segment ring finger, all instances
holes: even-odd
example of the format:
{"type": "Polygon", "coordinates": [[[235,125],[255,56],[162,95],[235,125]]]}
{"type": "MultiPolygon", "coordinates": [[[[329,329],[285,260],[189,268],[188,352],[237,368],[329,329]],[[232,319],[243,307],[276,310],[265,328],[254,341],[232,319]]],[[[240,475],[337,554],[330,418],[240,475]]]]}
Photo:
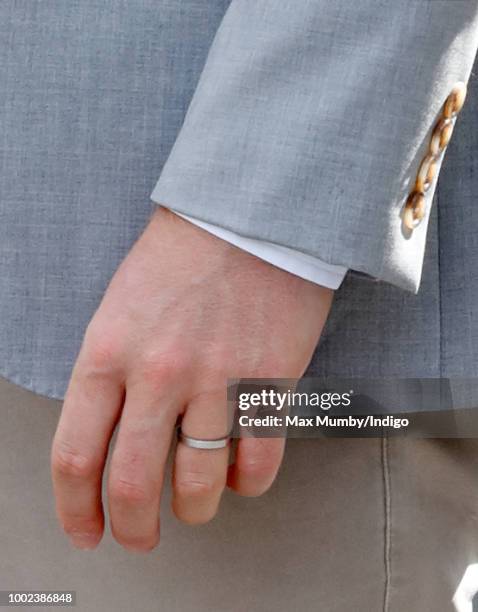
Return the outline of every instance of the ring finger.
{"type": "MultiPolygon", "coordinates": [[[[215,516],[226,481],[229,456],[229,445],[223,448],[211,449],[190,448],[181,439],[177,445],[173,475],[173,511],[180,520],[190,524],[198,524],[207,522],[215,516]]],[[[182,419],[181,430],[184,435],[197,439],[211,440],[225,437],[230,430],[226,404],[223,393],[204,395],[189,404],[182,419]]]]}

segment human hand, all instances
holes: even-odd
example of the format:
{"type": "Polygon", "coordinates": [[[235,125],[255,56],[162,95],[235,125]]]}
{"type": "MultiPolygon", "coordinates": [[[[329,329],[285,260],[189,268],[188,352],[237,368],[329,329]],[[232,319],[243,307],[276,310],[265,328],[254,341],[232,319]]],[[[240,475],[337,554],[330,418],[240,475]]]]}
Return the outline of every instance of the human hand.
{"type": "MultiPolygon", "coordinates": [[[[293,276],[213,236],[163,208],[157,208],[145,230],[115,274],[87,330],[70,381],[52,447],[51,464],[58,519],[76,547],[93,549],[103,536],[104,520],[101,486],[110,439],[118,424],[116,443],[112,452],[107,488],[111,531],[119,543],[132,550],[150,550],[159,542],[159,508],[166,461],[176,421],[182,415],[182,430],[190,437],[212,439],[227,435],[226,378],[298,378],[304,373],[317,344],[332,301],[333,291],[293,276]]],[[[254,496],[264,493],[272,484],[282,459],[284,439],[245,439],[239,441],[234,465],[228,467],[229,449],[199,450],[177,443],[173,473],[173,509],[178,518],[188,523],[203,523],[214,517],[226,483],[241,495],[254,496]]]]}

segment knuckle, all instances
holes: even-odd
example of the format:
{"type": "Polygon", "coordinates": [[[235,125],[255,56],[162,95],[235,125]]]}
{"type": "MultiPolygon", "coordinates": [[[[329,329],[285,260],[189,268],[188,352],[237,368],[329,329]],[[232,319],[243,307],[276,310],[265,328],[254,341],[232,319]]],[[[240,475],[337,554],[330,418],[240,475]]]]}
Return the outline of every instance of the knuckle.
{"type": "Polygon", "coordinates": [[[164,363],[154,363],[148,360],[144,359],[140,362],[141,377],[146,384],[153,390],[159,390],[171,384],[174,378],[175,373],[173,368],[170,364],[164,363]]]}
{"type": "Polygon", "coordinates": [[[270,477],[277,471],[278,465],[276,461],[273,458],[267,457],[261,454],[255,455],[251,454],[241,460],[240,466],[240,471],[248,480],[257,480],[261,481],[270,477]]]}
{"type": "Polygon", "coordinates": [[[87,480],[93,478],[97,472],[99,466],[97,460],[92,456],[88,456],[73,448],[65,446],[56,445],[53,449],[52,454],[52,469],[58,475],[72,479],[78,479],[87,480]]]}
{"type": "Polygon", "coordinates": [[[220,491],[221,487],[215,482],[203,475],[197,474],[190,474],[175,479],[174,487],[177,496],[185,498],[202,499],[216,497],[220,491]]]}
{"type": "Polygon", "coordinates": [[[100,327],[97,322],[92,322],[88,327],[83,340],[82,353],[83,361],[92,372],[106,374],[116,372],[121,351],[120,342],[121,337],[116,330],[106,326],[100,327]]]}
{"type": "Polygon", "coordinates": [[[244,439],[241,449],[241,461],[253,464],[263,464],[275,469],[280,463],[284,449],[284,439],[278,438],[254,438],[252,439],[244,439]]]}
{"type": "Polygon", "coordinates": [[[118,478],[112,480],[109,489],[109,494],[110,500],[113,504],[126,505],[132,505],[145,506],[149,504],[153,501],[153,496],[148,487],[144,484],[118,477],[118,478]]]}
{"type": "Polygon", "coordinates": [[[151,388],[160,390],[175,383],[179,377],[187,371],[189,364],[189,358],[179,351],[170,352],[166,352],[155,350],[148,350],[143,353],[139,361],[139,365],[141,377],[151,388]]]}

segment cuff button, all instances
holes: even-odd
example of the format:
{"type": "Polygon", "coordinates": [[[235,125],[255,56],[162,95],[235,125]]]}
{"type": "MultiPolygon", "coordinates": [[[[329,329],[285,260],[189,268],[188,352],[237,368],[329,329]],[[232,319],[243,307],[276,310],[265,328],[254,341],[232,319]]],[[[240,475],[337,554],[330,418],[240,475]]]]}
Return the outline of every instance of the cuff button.
{"type": "Polygon", "coordinates": [[[443,152],[450,142],[454,127],[454,121],[451,119],[442,118],[435,127],[430,144],[429,152],[434,156],[437,157],[443,152]]]}
{"type": "Polygon", "coordinates": [[[416,180],[415,191],[426,193],[430,188],[436,176],[437,172],[437,161],[435,156],[429,153],[423,160],[420,167],[416,180]]]}
{"type": "Polygon", "coordinates": [[[421,163],[416,177],[414,189],[409,195],[404,208],[402,220],[405,227],[410,230],[415,229],[426,215],[426,200],[425,195],[430,189],[437,174],[437,162],[451,141],[457,115],[463,108],[467,92],[467,87],[465,83],[459,81],[454,87],[443,105],[441,115],[433,129],[427,152],[421,163]]]}
{"type": "Polygon", "coordinates": [[[409,195],[405,209],[403,220],[406,227],[410,230],[412,230],[417,227],[425,215],[426,210],[425,195],[422,193],[416,191],[409,195]]]}
{"type": "Polygon", "coordinates": [[[443,114],[444,118],[449,119],[456,117],[462,109],[464,105],[467,93],[467,85],[462,82],[458,82],[453,88],[445,103],[443,114]]]}

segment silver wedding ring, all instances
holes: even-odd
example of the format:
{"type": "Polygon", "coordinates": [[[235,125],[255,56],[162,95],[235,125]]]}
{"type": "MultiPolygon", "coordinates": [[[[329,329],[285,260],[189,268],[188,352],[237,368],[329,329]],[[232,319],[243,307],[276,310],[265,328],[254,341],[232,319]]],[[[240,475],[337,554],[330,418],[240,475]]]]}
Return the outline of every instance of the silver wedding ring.
{"type": "Polygon", "coordinates": [[[209,440],[200,439],[187,436],[182,432],[181,428],[178,428],[178,439],[187,446],[191,448],[199,449],[212,450],[218,449],[225,448],[230,444],[231,439],[230,435],[222,438],[209,440]]]}

